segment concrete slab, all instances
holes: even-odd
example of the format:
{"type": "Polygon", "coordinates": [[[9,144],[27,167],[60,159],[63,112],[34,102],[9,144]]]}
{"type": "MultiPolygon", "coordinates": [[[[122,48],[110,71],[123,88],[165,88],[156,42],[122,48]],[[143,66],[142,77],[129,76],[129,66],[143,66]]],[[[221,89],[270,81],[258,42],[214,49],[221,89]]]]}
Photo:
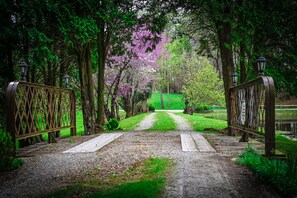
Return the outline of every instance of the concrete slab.
{"type": "Polygon", "coordinates": [[[81,153],[90,152],[94,152],[100,149],[113,141],[123,135],[122,133],[111,133],[107,134],[103,134],[86,142],[85,142],[74,147],[63,152],[64,153],[81,153]]]}
{"type": "Polygon", "coordinates": [[[216,152],[216,151],[208,142],[201,134],[195,133],[197,134],[191,134],[192,137],[195,142],[197,147],[200,152],[216,152]]]}
{"type": "Polygon", "coordinates": [[[198,151],[196,147],[195,143],[191,135],[192,134],[180,134],[181,141],[182,151],[198,151]]]}

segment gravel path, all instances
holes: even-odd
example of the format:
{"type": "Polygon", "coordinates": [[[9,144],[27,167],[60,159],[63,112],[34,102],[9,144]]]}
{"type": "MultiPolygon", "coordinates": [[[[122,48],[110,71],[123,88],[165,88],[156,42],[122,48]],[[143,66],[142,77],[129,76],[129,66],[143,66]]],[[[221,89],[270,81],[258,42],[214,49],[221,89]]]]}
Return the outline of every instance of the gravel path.
{"type": "MultiPolygon", "coordinates": [[[[97,178],[102,179],[106,178],[114,174],[120,173],[131,168],[134,164],[150,157],[164,157],[173,159],[175,163],[174,169],[167,179],[166,189],[162,197],[170,198],[175,197],[181,198],[202,197],[270,197],[282,197],[275,190],[259,181],[252,172],[245,167],[240,166],[231,161],[231,156],[223,155],[219,152],[182,152],[180,136],[185,131],[176,131],[174,132],[126,132],[120,137],[98,151],[93,153],[64,153],[62,152],[92,138],[96,137],[99,135],[87,136],[77,136],[60,140],[55,144],[50,144],[26,154],[28,156],[23,158],[25,162],[20,169],[8,172],[0,172],[0,197],[42,197],[52,191],[68,185],[97,178]]],[[[188,135],[197,134],[197,132],[186,131],[188,135]]],[[[179,130],[188,130],[188,128],[182,128],[179,130]]],[[[154,114],[151,114],[151,120],[154,114]]]]}
{"type": "Polygon", "coordinates": [[[180,131],[192,131],[192,127],[191,126],[186,119],[180,116],[174,114],[170,112],[168,112],[168,113],[174,120],[177,125],[177,130],[180,131]]]}
{"type": "Polygon", "coordinates": [[[150,113],[149,115],[144,118],[144,120],[142,120],[134,130],[136,131],[140,131],[148,129],[152,127],[155,121],[155,114],[157,113],[150,113]]]}

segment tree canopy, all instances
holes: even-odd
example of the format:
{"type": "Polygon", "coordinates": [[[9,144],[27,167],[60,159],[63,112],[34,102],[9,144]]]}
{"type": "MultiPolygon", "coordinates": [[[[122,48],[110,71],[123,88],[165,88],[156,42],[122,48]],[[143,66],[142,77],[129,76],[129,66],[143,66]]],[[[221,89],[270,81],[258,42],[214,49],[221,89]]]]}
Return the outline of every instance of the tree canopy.
{"type": "MultiPolygon", "coordinates": [[[[231,1],[223,0],[203,1],[189,0],[179,1],[175,0],[159,1],[136,0],[132,1],[105,0],[45,1],[41,0],[27,1],[11,1],[5,0],[0,2],[0,65],[1,73],[0,78],[1,118],[5,117],[5,90],[8,82],[18,79],[20,74],[17,68],[19,61],[23,58],[31,65],[28,78],[30,82],[41,83],[54,86],[63,86],[63,77],[66,72],[72,75],[74,84],[72,86],[76,91],[84,115],[85,131],[89,134],[93,133],[95,129],[102,130],[106,115],[106,104],[114,95],[118,95],[125,89],[112,87],[108,80],[113,79],[114,84],[127,85],[125,90],[132,86],[144,90],[141,82],[149,82],[154,76],[147,75],[153,69],[158,71],[160,77],[166,80],[166,87],[178,92],[190,82],[181,80],[182,74],[189,66],[188,60],[195,56],[198,60],[201,56],[205,56],[218,72],[219,77],[223,79],[226,106],[229,106],[228,90],[232,86],[231,75],[236,70],[240,75],[240,81],[244,82],[257,76],[255,61],[259,56],[265,56],[268,61],[266,73],[274,78],[278,93],[286,93],[290,96],[297,96],[297,28],[296,2],[287,0],[281,1],[273,1],[239,0],[231,1]],[[162,53],[159,49],[165,37],[170,39],[171,44],[166,47],[168,57],[155,58],[162,53]],[[141,42],[137,40],[136,35],[142,31],[141,42]],[[135,47],[142,42],[143,46],[135,47]],[[105,91],[111,87],[113,91],[105,91]],[[121,78],[115,78],[120,73],[121,78]],[[152,65],[159,66],[152,69],[152,65]]],[[[212,73],[211,68],[206,71],[212,73]]],[[[3,118],[1,122],[3,127],[3,118]]]]}

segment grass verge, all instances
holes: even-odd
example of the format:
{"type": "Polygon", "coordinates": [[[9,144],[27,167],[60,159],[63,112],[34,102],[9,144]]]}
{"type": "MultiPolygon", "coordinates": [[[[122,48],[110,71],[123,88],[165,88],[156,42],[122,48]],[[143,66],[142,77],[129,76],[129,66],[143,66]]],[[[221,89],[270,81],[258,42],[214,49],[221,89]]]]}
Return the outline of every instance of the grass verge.
{"type": "Polygon", "coordinates": [[[148,198],[160,196],[164,190],[165,184],[165,175],[169,173],[170,168],[168,167],[172,166],[172,160],[165,158],[150,158],[141,163],[135,164],[133,168],[123,173],[118,175],[114,175],[104,180],[93,180],[83,184],[76,184],[54,192],[45,197],[57,197],[55,198],[64,197],[86,197],[90,198],[95,197],[102,197],[115,198],[119,197],[124,198],[133,198],[139,197],[148,198]]]}
{"type": "Polygon", "coordinates": [[[287,138],[283,136],[279,135],[277,135],[276,138],[276,149],[282,152],[287,154],[288,156],[292,155],[297,154],[296,152],[297,150],[297,141],[294,141],[290,140],[287,138]]]}
{"type": "MultiPolygon", "coordinates": [[[[168,94],[164,93],[161,95],[163,95],[164,109],[169,110],[167,109],[174,110],[183,110],[185,106],[184,99],[183,101],[183,96],[180,94],[175,94],[173,93],[169,94],[170,100],[170,106],[168,109],[168,94]]],[[[154,106],[156,110],[162,109],[161,106],[160,98],[160,94],[158,93],[153,93],[151,97],[148,101],[148,103],[153,105],[154,106]]]]}
{"type": "Polygon", "coordinates": [[[127,131],[132,130],[136,127],[136,125],[142,121],[149,113],[143,113],[145,114],[141,114],[125,119],[120,121],[119,124],[119,128],[123,128],[122,129],[127,131]]]}
{"type": "Polygon", "coordinates": [[[155,120],[156,120],[152,127],[148,130],[153,131],[167,131],[174,130],[176,129],[176,125],[174,121],[170,116],[168,113],[164,112],[157,112],[155,116],[155,120]]]}
{"type": "Polygon", "coordinates": [[[237,158],[237,163],[248,166],[252,170],[264,181],[268,183],[272,184],[285,194],[290,195],[297,196],[297,159],[296,155],[289,157],[287,161],[283,161],[275,159],[269,159],[262,157],[256,149],[249,147],[247,147],[245,151],[237,158]]]}
{"type": "Polygon", "coordinates": [[[212,134],[216,132],[213,132],[206,129],[212,129],[221,130],[227,127],[227,123],[226,121],[209,118],[206,118],[202,116],[199,114],[194,113],[193,115],[186,114],[180,113],[176,113],[179,115],[184,117],[191,123],[194,130],[197,131],[205,133],[210,133],[212,134]]]}

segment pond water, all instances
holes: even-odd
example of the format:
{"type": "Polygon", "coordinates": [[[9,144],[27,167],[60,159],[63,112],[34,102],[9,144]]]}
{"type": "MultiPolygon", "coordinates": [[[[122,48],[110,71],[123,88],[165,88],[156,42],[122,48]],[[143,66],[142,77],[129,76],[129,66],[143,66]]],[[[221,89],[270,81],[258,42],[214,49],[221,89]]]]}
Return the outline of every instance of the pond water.
{"type": "Polygon", "coordinates": [[[275,125],[277,131],[286,131],[288,135],[294,137],[292,138],[297,138],[297,119],[293,120],[276,120],[275,125]]]}
{"type": "MultiPolygon", "coordinates": [[[[288,137],[293,138],[297,138],[297,106],[295,105],[285,105],[279,106],[281,105],[276,105],[276,115],[275,120],[276,118],[275,127],[277,132],[279,133],[280,131],[288,136],[288,137]]],[[[227,120],[226,110],[215,110],[215,111],[203,115],[203,116],[211,118],[223,120],[227,120]]]]}
{"type": "Polygon", "coordinates": [[[291,138],[297,138],[297,106],[286,106],[288,107],[283,108],[285,107],[280,108],[276,107],[276,118],[275,127],[277,131],[280,131],[285,132],[286,135],[291,138]]]}

